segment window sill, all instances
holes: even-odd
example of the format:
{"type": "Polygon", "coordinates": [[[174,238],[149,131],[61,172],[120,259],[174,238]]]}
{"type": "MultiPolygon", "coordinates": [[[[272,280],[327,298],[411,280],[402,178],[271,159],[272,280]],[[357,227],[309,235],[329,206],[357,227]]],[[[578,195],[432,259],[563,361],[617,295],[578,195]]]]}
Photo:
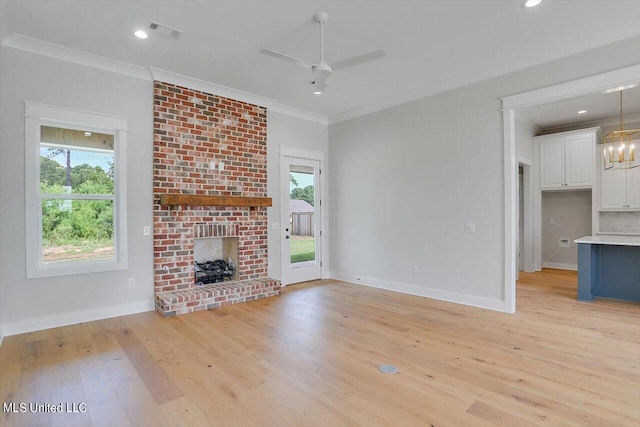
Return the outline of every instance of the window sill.
{"type": "Polygon", "coordinates": [[[124,261],[117,262],[117,261],[103,262],[86,262],[75,264],[58,264],[35,266],[27,266],[27,279],[32,279],[53,277],[97,273],[111,271],[124,270],[128,268],[128,263],[124,261]]]}

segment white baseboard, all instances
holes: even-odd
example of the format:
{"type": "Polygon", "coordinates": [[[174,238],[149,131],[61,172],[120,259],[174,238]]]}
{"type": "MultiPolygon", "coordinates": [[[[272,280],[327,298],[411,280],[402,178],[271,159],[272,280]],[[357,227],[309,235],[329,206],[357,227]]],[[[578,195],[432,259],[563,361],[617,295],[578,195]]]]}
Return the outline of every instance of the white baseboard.
{"type": "Polygon", "coordinates": [[[383,280],[379,279],[347,274],[339,272],[330,272],[330,278],[381,289],[419,296],[480,308],[503,312],[506,312],[505,301],[494,299],[458,293],[437,289],[414,285],[383,280]]]}
{"type": "Polygon", "coordinates": [[[37,331],[80,323],[132,314],[155,310],[155,304],[153,299],[149,300],[143,300],[130,303],[112,306],[101,307],[93,309],[64,313],[48,316],[28,319],[4,324],[0,333],[2,337],[37,331]]]}
{"type": "Polygon", "coordinates": [[[558,263],[550,262],[543,262],[543,268],[547,268],[558,269],[566,270],[577,271],[577,265],[575,264],[558,263]]]}

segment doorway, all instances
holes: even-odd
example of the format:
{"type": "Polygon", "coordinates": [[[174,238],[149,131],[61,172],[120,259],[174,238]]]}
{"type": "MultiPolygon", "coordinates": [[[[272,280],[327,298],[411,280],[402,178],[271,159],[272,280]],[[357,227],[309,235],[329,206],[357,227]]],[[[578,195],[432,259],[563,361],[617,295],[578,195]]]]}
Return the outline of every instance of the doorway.
{"type": "Polygon", "coordinates": [[[518,232],[516,240],[517,254],[517,261],[516,280],[518,280],[520,271],[524,270],[523,260],[524,244],[524,203],[524,172],[522,164],[519,165],[518,182],[518,203],[517,208],[518,228],[518,232]]]}
{"type": "MultiPolygon", "coordinates": [[[[517,211],[518,201],[518,165],[516,161],[515,138],[515,119],[516,111],[521,108],[563,100],[601,91],[610,91],[633,87],[639,84],[640,64],[629,67],[544,88],[518,94],[502,98],[503,105],[504,155],[504,191],[505,195],[504,204],[505,221],[504,226],[504,311],[508,313],[515,313],[516,303],[516,295],[515,288],[517,265],[517,248],[516,239],[518,231],[517,211]]],[[[527,261],[525,255],[525,266],[527,261]]]]}
{"type": "Polygon", "coordinates": [[[285,285],[322,278],[322,245],[321,216],[320,161],[316,159],[296,157],[282,155],[280,159],[281,175],[281,221],[282,227],[281,240],[282,282],[285,285]]]}

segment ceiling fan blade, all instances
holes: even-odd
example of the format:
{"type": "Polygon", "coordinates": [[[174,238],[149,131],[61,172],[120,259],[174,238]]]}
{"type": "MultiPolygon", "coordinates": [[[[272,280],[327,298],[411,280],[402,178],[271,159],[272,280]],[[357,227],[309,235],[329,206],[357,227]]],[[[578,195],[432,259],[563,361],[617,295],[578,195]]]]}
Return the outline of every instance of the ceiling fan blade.
{"type": "Polygon", "coordinates": [[[270,56],[290,62],[294,63],[308,69],[310,69],[315,65],[308,62],[288,55],[275,51],[268,49],[262,49],[260,52],[263,54],[270,56]]]}
{"type": "Polygon", "coordinates": [[[371,52],[350,58],[339,61],[332,64],[332,67],[335,71],[355,66],[379,59],[385,58],[387,55],[383,49],[371,52]]]}

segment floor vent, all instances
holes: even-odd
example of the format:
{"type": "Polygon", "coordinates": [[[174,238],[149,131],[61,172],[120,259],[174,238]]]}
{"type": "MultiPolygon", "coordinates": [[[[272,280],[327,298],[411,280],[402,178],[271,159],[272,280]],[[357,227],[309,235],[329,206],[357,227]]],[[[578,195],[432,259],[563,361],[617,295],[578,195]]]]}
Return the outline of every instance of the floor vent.
{"type": "Polygon", "coordinates": [[[380,371],[386,374],[395,374],[399,372],[397,368],[395,366],[387,364],[383,365],[382,365],[379,367],[380,371]]]}

